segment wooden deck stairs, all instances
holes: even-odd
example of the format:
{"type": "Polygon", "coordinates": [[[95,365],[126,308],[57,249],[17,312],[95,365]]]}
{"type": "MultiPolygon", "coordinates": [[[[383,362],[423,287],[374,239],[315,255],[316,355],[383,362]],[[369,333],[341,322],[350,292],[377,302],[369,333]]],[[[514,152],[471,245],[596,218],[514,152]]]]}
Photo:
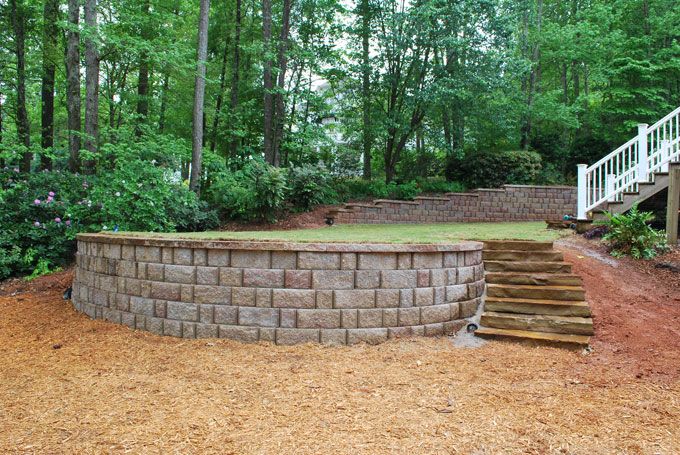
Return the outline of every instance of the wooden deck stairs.
{"type": "Polygon", "coordinates": [[[580,276],[572,274],[571,265],[565,262],[561,252],[554,251],[552,242],[515,241],[486,241],[483,253],[487,286],[487,295],[479,326],[475,333],[479,337],[522,340],[578,348],[587,346],[593,331],[593,323],[589,306],[585,299],[585,293],[580,276]]]}

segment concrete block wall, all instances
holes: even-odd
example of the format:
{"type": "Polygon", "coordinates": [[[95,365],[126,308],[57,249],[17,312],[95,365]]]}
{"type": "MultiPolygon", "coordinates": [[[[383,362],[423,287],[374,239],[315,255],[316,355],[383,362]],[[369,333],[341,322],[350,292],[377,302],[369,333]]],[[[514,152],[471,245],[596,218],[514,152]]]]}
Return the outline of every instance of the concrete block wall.
{"type": "Polygon", "coordinates": [[[404,223],[473,222],[498,221],[533,221],[558,220],[567,214],[576,214],[576,188],[563,186],[540,186],[506,185],[500,189],[480,189],[470,193],[449,193],[441,197],[417,197],[413,201],[376,200],[370,203],[350,203],[339,209],[332,210],[329,214],[338,224],[379,224],[404,223]]]}
{"type": "Polygon", "coordinates": [[[376,343],[395,337],[414,335],[441,335],[458,329],[477,311],[484,289],[481,242],[469,242],[447,245],[323,244],[263,242],[226,242],[127,237],[120,235],[85,234],[79,236],[72,298],[75,308],[93,317],[164,335],[188,338],[222,337],[247,342],[266,341],[282,344],[317,342],[328,344],[376,343]]]}

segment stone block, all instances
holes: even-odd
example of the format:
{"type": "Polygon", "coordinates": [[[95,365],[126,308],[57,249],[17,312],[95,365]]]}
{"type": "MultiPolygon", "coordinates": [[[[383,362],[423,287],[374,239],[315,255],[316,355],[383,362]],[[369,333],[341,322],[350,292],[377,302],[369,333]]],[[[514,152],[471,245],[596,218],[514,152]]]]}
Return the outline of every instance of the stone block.
{"type": "Polygon", "coordinates": [[[180,285],[175,283],[151,282],[151,298],[158,299],[179,301],[181,298],[180,289],[180,285]]]}
{"type": "Polygon", "coordinates": [[[256,292],[255,303],[256,307],[267,308],[272,307],[272,289],[258,288],[257,287],[256,292]]]}
{"type": "Polygon", "coordinates": [[[382,277],[381,284],[381,288],[392,288],[396,289],[411,288],[415,288],[417,284],[417,270],[383,270],[381,273],[382,277]]]}
{"type": "Polygon", "coordinates": [[[397,260],[397,268],[400,269],[411,269],[412,267],[412,254],[410,253],[398,253],[397,260]]]}
{"type": "Polygon", "coordinates": [[[461,301],[466,299],[468,294],[467,285],[456,285],[452,286],[446,286],[446,302],[454,302],[461,301]]]}
{"type": "Polygon", "coordinates": [[[137,295],[137,296],[141,295],[141,284],[140,280],[128,278],[130,279],[126,279],[126,283],[125,288],[127,293],[131,295],[137,295]]]}
{"type": "Polygon", "coordinates": [[[480,303],[480,299],[474,299],[460,302],[460,318],[468,318],[474,316],[477,310],[480,303]]]}
{"type": "Polygon", "coordinates": [[[173,252],[174,248],[168,247],[163,247],[161,250],[161,262],[164,264],[173,264],[173,252]]]}
{"type": "Polygon", "coordinates": [[[482,259],[482,252],[480,251],[468,251],[464,253],[464,265],[467,266],[471,266],[476,265],[481,263],[482,259]]]}
{"type": "Polygon", "coordinates": [[[464,264],[459,264],[459,254],[463,254],[462,253],[454,252],[445,252],[443,256],[443,267],[448,268],[454,268],[464,264]]]}
{"type": "Polygon", "coordinates": [[[271,327],[260,327],[259,330],[259,341],[262,342],[268,342],[275,343],[276,335],[276,329],[271,327]]]}
{"type": "Polygon", "coordinates": [[[180,300],[183,302],[193,302],[194,300],[194,286],[192,285],[186,285],[182,284],[180,290],[180,300]]]}
{"type": "Polygon", "coordinates": [[[297,327],[304,328],[339,328],[341,325],[341,315],[340,311],[331,309],[326,310],[316,309],[302,309],[297,311],[297,327]]]}
{"type": "Polygon", "coordinates": [[[108,275],[100,275],[99,278],[99,288],[105,291],[110,292],[115,292],[117,289],[117,277],[108,275]]]}
{"type": "Polygon", "coordinates": [[[441,268],[443,263],[443,254],[439,252],[434,253],[413,253],[413,269],[432,269],[441,268]]]}
{"type": "Polygon", "coordinates": [[[430,286],[430,271],[428,270],[418,270],[417,273],[417,286],[420,287],[426,287],[430,286]]]}
{"type": "Polygon", "coordinates": [[[398,324],[401,326],[412,326],[420,324],[420,308],[416,307],[411,308],[402,308],[398,309],[398,324]]]}
{"type": "Polygon", "coordinates": [[[231,267],[244,268],[256,268],[265,269],[270,268],[271,263],[270,252],[266,251],[236,250],[232,250],[231,253],[231,267]]]}
{"type": "Polygon", "coordinates": [[[214,324],[202,323],[198,323],[196,326],[196,338],[217,338],[219,333],[218,329],[218,325],[214,324]]]}
{"type": "Polygon", "coordinates": [[[161,250],[159,247],[147,246],[135,246],[135,260],[139,262],[144,262],[148,263],[150,262],[157,263],[161,262],[161,250]]]}
{"type": "Polygon", "coordinates": [[[358,310],[354,309],[348,310],[341,310],[341,328],[354,328],[358,327],[358,310]]]}
{"type": "Polygon", "coordinates": [[[249,269],[244,269],[243,274],[243,287],[253,287],[270,288],[283,287],[284,283],[284,270],[251,268],[249,269]]]}
{"type": "Polygon", "coordinates": [[[323,309],[329,309],[333,308],[333,291],[329,290],[317,290],[316,293],[316,308],[323,309]]]}
{"type": "Polygon", "coordinates": [[[122,311],[129,311],[129,306],[130,296],[126,294],[116,294],[115,297],[115,308],[122,311]]]}
{"type": "Polygon", "coordinates": [[[400,292],[400,304],[399,302],[400,307],[412,307],[414,304],[414,293],[413,289],[402,289],[398,292],[400,292]]]}
{"type": "Polygon", "coordinates": [[[414,302],[416,306],[428,306],[433,305],[434,299],[434,289],[428,287],[426,288],[418,288],[414,290],[414,298],[415,296],[414,302]]]}
{"type": "Polygon", "coordinates": [[[353,289],[354,285],[354,270],[314,270],[312,274],[312,287],[315,289],[328,289],[332,290],[347,289],[353,289]]]}
{"type": "Polygon", "coordinates": [[[238,324],[246,326],[271,327],[277,327],[279,322],[279,310],[272,308],[242,307],[238,309],[238,324]]]}
{"type": "Polygon", "coordinates": [[[238,307],[231,306],[227,305],[215,305],[214,308],[214,322],[217,324],[236,325],[238,318],[238,307]]]}
{"type": "Polygon", "coordinates": [[[233,287],[232,289],[231,304],[235,306],[254,307],[256,302],[255,301],[256,295],[255,288],[249,288],[233,287]]]}
{"type": "Polygon", "coordinates": [[[168,319],[174,319],[186,321],[198,321],[198,307],[195,303],[178,302],[168,301],[167,304],[166,314],[168,319]]]}
{"type": "Polygon", "coordinates": [[[135,327],[135,315],[131,313],[123,312],[121,315],[121,323],[126,326],[127,326],[132,329],[136,328],[135,327]]]}
{"type": "Polygon", "coordinates": [[[475,271],[474,267],[459,267],[458,270],[458,284],[465,284],[473,282],[475,279],[475,271]]]}
{"type": "Polygon", "coordinates": [[[431,324],[426,324],[424,327],[425,336],[442,336],[444,333],[444,324],[442,323],[435,323],[431,324]]]}
{"type": "Polygon", "coordinates": [[[209,249],[207,256],[207,265],[211,266],[220,267],[228,267],[230,264],[230,250],[214,249],[209,249]]]}
{"type": "Polygon", "coordinates": [[[383,309],[358,309],[358,328],[367,328],[382,327],[383,323],[382,316],[383,309]]]}
{"type": "Polygon", "coordinates": [[[425,307],[421,308],[421,324],[426,324],[439,323],[447,321],[450,319],[450,307],[447,303],[442,305],[440,305],[425,307]]]}
{"type": "Polygon", "coordinates": [[[182,322],[182,338],[188,339],[192,339],[196,338],[196,323],[190,322],[182,322]]]}
{"type": "Polygon", "coordinates": [[[443,323],[443,328],[445,336],[446,335],[454,335],[466,325],[466,323],[467,322],[458,320],[459,321],[448,321],[443,323]]]}
{"type": "Polygon", "coordinates": [[[102,313],[104,321],[105,320],[109,322],[111,322],[119,324],[121,323],[121,312],[118,310],[111,308],[103,308],[102,313]]]}
{"type": "Polygon", "coordinates": [[[219,337],[246,343],[253,343],[258,341],[259,335],[259,329],[256,327],[244,327],[225,325],[219,325],[219,337]]]}
{"type": "Polygon", "coordinates": [[[238,268],[222,268],[222,266],[219,270],[219,281],[221,286],[241,286],[242,284],[243,270],[238,268]]]}
{"type": "MultiPolygon", "coordinates": [[[[136,260],[135,256],[135,252],[136,250],[135,246],[129,245],[123,245],[121,249],[121,258],[125,260],[131,261],[135,261],[136,260]]],[[[80,252],[80,248],[79,246],[79,250],[80,252]]]]}
{"type": "Polygon", "coordinates": [[[458,284],[458,270],[454,268],[452,269],[444,269],[446,273],[447,277],[446,281],[446,285],[453,285],[458,284]]]}
{"type": "Polygon", "coordinates": [[[282,289],[273,289],[272,306],[280,308],[315,308],[315,290],[282,289]]]}
{"type": "Polygon", "coordinates": [[[295,269],[297,262],[297,256],[296,252],[288,251],[273,251],[271,254],[271,268],[276,269],[295,269]]]}
{"type": "Polygon", "coordinates": [[[353,270],[357,268],[357,257],[356,253],[341,253],[341,269],[346,270],[353,270]]]}
{"type": "Polygon", "coordinates": [[[471,299],[477,298],[482,296],[484,287],[484,283],[482,282],[474,282],[467,285],[468,289],[468,298],[471,299]]]}
{"type": "Polygon", "coordinates": [[[361,289],[371,289],[380,287],[380,275],[382,273],[378,270],[357,270],[355,273],[355,284],[356,288],[361,289]]]}
{"type": "Polygon", "coordinates": [[[231,288],[222,286],[195,285],[194,288],[194,302],[200,304],[208,304],[229,305],[231,302],[231,288]]]}
{"type": "Polygon", "coordinates": [[[136,278],[137,272],[137,266],[136,262],[124,260],[120,260],[117,267],[117,272],[118,276],[129,278],[136,278]]]}
{"type": "Polygon", "coordinates": [[[411,328],[413,336],[425,336],[425,327],[422,325],[412,326],[411,328]]]}
{"type": "Polygon", "coordinates": [[[130,312],[135,314],[149,316],[154,316],[155,312],[155,304],[154,300],[135,296],[132,296],[130,302],[130,312]]]}
{"type": "Polygon", "coordinates": [[[449,303],[449,309],[450,313],[449,318],[451,320],[459,319],[461,317],[460,314],[460,302],[457,302],[453,303],[449,303]]]}
{"type": "Polygon", "coordinates": [[[182,336],[182,322],[178,320],[165,319],[163,325],[163,335],[167,336],[180,337],[182,336]]]}
{"type": "MultiPolygon", "coordinates": [[[[164,281],[164,271],[165,265],[161,264],[152,263],[147,265],[147,279],[154,281],[164,281]]],[[[170,279],[169,282],[176,282],[170,279]]]]}
{"type": "Polygon", "coordinates": [[[298,252],[298,261],[297,268],[300,269],[323,270],[335,270],[340,269],[340,253],[314,252],[298,252]]]}
{"type": "Polygon", "coordinates": [[[196,284],[205,285],[219,285],[219,269],[216,267],[208,267],[200,266],[196,268],[196,284]]]}
{"type": "Polygon", "coordinates": [[[193,250],[189,248],[174,248],[173,263],[177,265],[193,265],[193,250]]]}
{"type": "Polygon", "coordinates": [[[389,308],[383,310],[383,314],[382,319],[383,317],[382,326],[385,327],[394,327],[398,325],[398,308],[389,308]]]}
{"type": "Polygon", "coordinates": [[[141,280],[145,280],[147,275],[146,276],[147,263],[138,263],[137,266],[137,278],[141,280]]]}
{"type": "Polygon", "coordinates": [[[296,327],[297,319],[297,310],[283,308],[279,310],[280,312],[280,327],[287,328],[292,328],[296,327]]]}
{"type": "Polygon", "coordinates": [[[347,341],[347,331],[344,329],[321,329],[320,332],[320,342],[325,345],[337,346],[341,345],[345,345],[347,341]]]}
{"type": "MultiPolygon", "coordinates": [[[[171,283],[194,284],[196,280],[196,269],[194,266],[172,265],[165,265],[165,281],[171,283]]],[[[149,270],[147,270],[147,274],[149,274],[149,270]]]]}
{"type": "Polygon", "coordinates": [[[397,338],[404,338],[408,337],[413,336],[413,332],[411,327],[393,327],[388,329],[388,339],[397,338]]]}
{"type": "Polygon", "coordinates": [[[311,288],[311,270],[286,270],[284,276],[285,288],[303,289],[307,289],[311,288]]]}
{"type": "Polygon", "coordinates": [[[380,270],[397,269],[397,253],[359,253],[357,268],[365,270],[380,270]]]}
{"type": "Polygon", "coordinates": [[[317,329],[297,329],[299,328],[291,329],[280,328],[276,330],[276,344],[281,345],[291,345],[307,343],[315,343],[319,342],[320,336],[320,331],[317,329]]]}
{"type": "Polygon", "coordinates": [[[206,324],[212,324],[214,321],[213,317],[214,311],[214,305],[209,305],[203,304],[205,305],[199,305],[199,322],[206,324]]]}
{"type": "Polygon", "coordinates": [[[351,345],[360,343],[373,344],[378,344],[387,340],[388,336],[388,328],[367,328],[363,329],[347,329],[347,344],[351,345]]]}
{"type": "Polygon", "coordinates": [[[334,307],[342,309],[353,308],[371,308],[375,307],[375,290],[336,290],[334,293],[334,307]]]}
{"type": "Polygon", "coordinates": [[[396,289],[378,289],[376,292],[376,307],[381,308],[392,308],[399,307],[400,303],[400,290],[396,289]]]}
{"type": "Polygon", "coordinates": [[[146,318],[146,330],[157,335],[164,335],[164,330],[165,320],[160,318],[146,318]]]}
{"type": "Polygon", "coordinates": [[[439,286],[434,288],[433,289],[433,304],[438,305],[438,304],[442,304],[446,302],[446,287],[444,286],[439,286]]]}
{"type": "Polygon", "coordinates": [[[207,265],[207,250],[205,249],[194,249],[193,265],[198,266],[203,266],[207,265]]]}
{"type": "Polygon", "coordinates": [[[155,300],[154,303],[155,307],[154,312],[155,317],[162,318],[166,318],[167,316],[167,302],[163,300],[155,300]]]}

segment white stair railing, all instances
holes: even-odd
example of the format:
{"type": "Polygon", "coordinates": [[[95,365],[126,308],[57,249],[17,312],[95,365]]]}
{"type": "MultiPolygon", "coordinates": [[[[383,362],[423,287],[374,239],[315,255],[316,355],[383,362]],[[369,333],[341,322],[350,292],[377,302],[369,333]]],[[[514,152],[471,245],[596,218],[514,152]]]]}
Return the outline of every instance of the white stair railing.
{"type": "Polygon", "coordinates": [[[606,202],[620,201],[626,192],[637,192],[639,183],[654,181],[654,172],[667,172],[669,163],[680,160],[680,106],[650,127],[646,124],[637,125],[639,134],[591,166],[584,164],[578,164],[578,198],[577,216],[578,220],[586,220],[588,212],[606,202]]]}

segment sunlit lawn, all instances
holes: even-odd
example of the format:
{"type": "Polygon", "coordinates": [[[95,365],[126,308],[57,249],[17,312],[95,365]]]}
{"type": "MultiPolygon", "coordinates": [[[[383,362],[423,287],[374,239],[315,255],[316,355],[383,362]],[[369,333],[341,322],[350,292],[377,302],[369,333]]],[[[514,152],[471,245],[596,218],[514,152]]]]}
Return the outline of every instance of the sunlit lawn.
{"type": "Polygon", "coordinates": [[[514,239],[523,240],[553,240],[565,235],[570,231],[547,230],[545,222],[488,222],[484,223],[409,224],[375,225],[377,224],[341,225],[321,228],[280,231],[217,231],[182,233],[165,233],[119,232],[118,234],[186,239],[237,240],[269,240],[311,242],[367,242],[390,243],[441,243],[464,240],[514,239]]]}

